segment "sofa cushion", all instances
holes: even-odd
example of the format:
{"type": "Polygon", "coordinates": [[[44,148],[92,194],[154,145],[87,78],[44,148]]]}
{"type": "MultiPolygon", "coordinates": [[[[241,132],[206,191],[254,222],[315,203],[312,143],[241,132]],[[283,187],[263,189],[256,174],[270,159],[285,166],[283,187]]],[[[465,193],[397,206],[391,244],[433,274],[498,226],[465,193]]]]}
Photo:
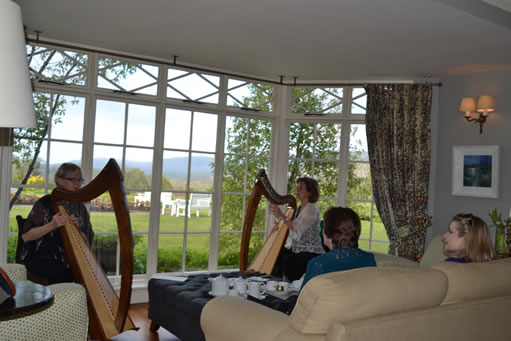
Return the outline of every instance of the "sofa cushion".
{"type": "Polygon", "coordinates": [[[433,238],[420,261],[420,267],[431,268],[435,264],[443,262],[447,258],[444,252],[444,248],[443,235],[441,234],[433,238]]]}
{"type": "Polygon", "coordinates": [[[451,262],[446,262],[433,265],[433,268],[444,272],[448,278],[448,291],[443,304],[453,303],[505,295],[511,295],[511,257],[494,261],[479,263],[471,263],[467,264],[451,262]]]}
{"type": "Polygon", "coordinates": [[[437,306],[444,300],[447,290],[447,277],[440,271],[431,269],[409,268],[370,267],[326,274],[315,277],[308,282],[302,290],[290,318],[291,325],[300,333],[319,334],[326,333],[333,321],[349,321],[373,316],[437,306]]]}

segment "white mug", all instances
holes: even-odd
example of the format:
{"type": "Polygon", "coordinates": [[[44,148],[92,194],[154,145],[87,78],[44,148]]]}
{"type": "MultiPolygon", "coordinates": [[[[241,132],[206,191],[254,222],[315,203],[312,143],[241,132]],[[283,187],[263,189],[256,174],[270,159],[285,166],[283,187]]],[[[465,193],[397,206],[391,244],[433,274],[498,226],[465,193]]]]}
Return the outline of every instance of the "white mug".
{"type": "Polygon", "coordinates": [[[262,283],[260,282],[258,282],[250,281],[248,285],[248,294],[254,297],[259,299],[264,297],[262,297],[265,292],[264,290],[262,291],[261,292],[261,287],[262,283]]]}

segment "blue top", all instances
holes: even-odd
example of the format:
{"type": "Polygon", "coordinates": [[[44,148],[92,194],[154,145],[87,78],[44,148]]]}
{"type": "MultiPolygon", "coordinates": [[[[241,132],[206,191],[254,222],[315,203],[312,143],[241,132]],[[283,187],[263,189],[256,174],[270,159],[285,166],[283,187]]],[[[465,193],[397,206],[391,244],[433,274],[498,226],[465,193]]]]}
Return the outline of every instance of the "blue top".
{"type": "Polygon", "coordinates": [[[376,266],[376,263],[373,254],[362,250],[358,248],[335,248],[328,252],[312,259],[308,262],[306,271],[302,285],[300,289],[301,290],[309,280],[316,276],[327,273],[347,270],[365,267],[376,266]]]}
{"type": "Polygon", "coordinates": [[[468,263],[468,261],[464,258],[458,258],[450,257],[446,259],[445,260],[445,261],[450,262],[464,263],[468,263]]]}

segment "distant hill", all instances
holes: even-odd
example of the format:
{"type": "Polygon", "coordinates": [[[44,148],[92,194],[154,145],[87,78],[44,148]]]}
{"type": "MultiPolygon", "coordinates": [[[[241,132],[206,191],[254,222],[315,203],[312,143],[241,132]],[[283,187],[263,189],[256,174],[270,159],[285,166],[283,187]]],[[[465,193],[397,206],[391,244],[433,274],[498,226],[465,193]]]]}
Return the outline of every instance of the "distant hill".
{"type": "MultiPolygon", "coordinates": [[[[174,158],[170,158],[164,159],[162,172],[163,176],[171,178],[174,180],[182,181],[186,180],[188,163],[188,158],[184,157],[178,157],[174,158]]],[[[192,179],[196,181],[206,180],[211,182],[213,177],[212,170],[212,164],[215,158],[202,156],[194,156],[192,159],[192,179]]],[[[126,169],[134,168],[138,168],[148,175],[152,172],[152,162],[142,162],[126,160],[126,169]]],[[[95,173],[100,171],[103,166],[107,163],[108,158],[96,158],[93,165],[95,173]]],[[[51,163],[50,168],[57,168],[59,165],[51,163]]],[[[78,159],[70,162],[79,163],[78,159]]]]}

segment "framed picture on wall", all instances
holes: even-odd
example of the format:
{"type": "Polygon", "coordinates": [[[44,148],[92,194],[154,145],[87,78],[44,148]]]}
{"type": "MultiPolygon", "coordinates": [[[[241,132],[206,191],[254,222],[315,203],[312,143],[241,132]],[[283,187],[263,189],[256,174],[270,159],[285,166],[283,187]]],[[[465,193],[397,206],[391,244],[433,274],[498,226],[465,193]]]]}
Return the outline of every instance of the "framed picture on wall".
{"type": "Polygon", "coordinates": [[[492,146],[453,146],[452,186],[452,194],[454,195],[490,198],[498,198],[499,180],[499,146],[494,145],[492,146]]]}

